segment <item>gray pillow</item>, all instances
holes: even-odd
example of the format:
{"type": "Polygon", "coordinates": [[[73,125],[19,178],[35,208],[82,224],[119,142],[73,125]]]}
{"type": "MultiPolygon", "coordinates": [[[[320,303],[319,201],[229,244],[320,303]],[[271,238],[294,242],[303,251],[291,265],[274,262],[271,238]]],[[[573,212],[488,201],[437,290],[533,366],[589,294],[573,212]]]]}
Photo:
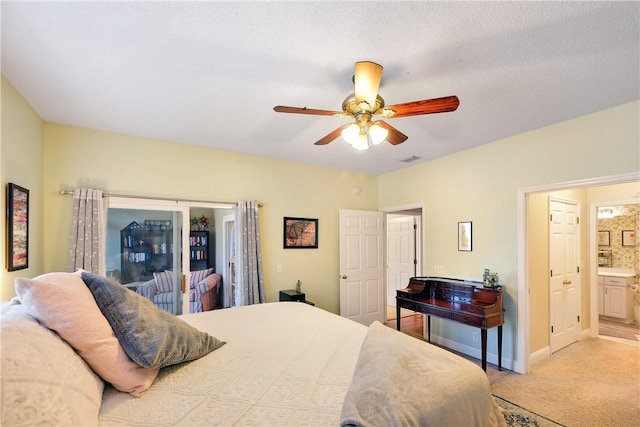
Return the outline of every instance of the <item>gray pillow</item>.
{"type": "Polygon", "coordinates": [[[225,342],[198,330],[172,314],[160,309],[147,299],[104,277],[83,271],[81,277],[93,295],[99,308],[110,324],[123,349],[133,361],[147,368],[161,368],[166,366],[197,359],[222,346],[225,342]]]}

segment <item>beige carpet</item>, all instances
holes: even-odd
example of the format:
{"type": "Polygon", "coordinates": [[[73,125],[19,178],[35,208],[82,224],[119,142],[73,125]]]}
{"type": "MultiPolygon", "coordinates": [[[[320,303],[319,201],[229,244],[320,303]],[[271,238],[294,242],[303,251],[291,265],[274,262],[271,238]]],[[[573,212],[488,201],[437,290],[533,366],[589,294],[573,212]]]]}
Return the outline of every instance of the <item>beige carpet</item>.
{"type": "Polygon", "coordinates": [[[640,426],[640,347],[608,340],[592,338],[575,343],[559,351],[532,366],[530,373],[522,375],[507,371],[499,371],[491,365],[487,371],[493,393],[498,396],[569,427],[596,426],[640,426]]]}

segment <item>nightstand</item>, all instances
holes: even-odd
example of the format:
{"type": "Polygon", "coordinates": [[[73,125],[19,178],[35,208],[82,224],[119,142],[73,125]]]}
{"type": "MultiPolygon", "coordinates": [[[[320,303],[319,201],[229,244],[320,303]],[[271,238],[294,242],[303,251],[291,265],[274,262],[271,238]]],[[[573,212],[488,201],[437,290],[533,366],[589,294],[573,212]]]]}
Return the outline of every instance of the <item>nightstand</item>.
{"type": "Polygon", "coordinates": [[[281,290],[279,293],[279,301],[292,301],[303,302],[313,306],[316,305],[312,302],[306,300],[306,294],[302,292],[298,292],[294,289],[289,290],[281,290]]]}

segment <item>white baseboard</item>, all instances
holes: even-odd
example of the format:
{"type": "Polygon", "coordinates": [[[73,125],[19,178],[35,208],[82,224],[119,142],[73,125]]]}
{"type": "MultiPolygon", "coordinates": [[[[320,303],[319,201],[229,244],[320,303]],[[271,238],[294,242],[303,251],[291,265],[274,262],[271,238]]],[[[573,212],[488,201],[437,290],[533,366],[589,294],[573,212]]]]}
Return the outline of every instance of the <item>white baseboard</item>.
{"type": "MultiPolygon", "coordinates": [[[[547,346],[537,351],[532,353],[531,353],[529,357],[530,363],[532,365],[545,359],[551,355],[550,347],[547,346]]],[[[581,331],[579,340],[583,340],[591,337],[591,329],[586,329],[581,331]]]]}
{"type": "MultiPolygon", "coordinates": [[[[465,344],[442,337],[432,333],[431,336],[431,342],[480,360],[482,359],[482,354],[481,349],[469,346],[465,344]]],[[[505,358],[503,353],[502,362],[502,368],[519,372],[512,359],[505,358]]],[[[494,352],[487,350],[487,362],[496,365],[498,364],[497,347],[496,347],[494,352]]]]}
{"type": "MultiPolygon", "coordinates": [[[[481,349],[469,346],[465,344],[442,337],[432,333],[432,342],[472,357],[481,360],[481,349]]],[[[529,360],[531,366],[545,359],[551,355],[550,347],[546,346],[541,349],[534,352],[529,355],[529,360]]],[[[516,372],[523,373],[524,371],[522,364],[511,359],[505,358],[503,354],[502,361],[502,367],[516,372]]],[[[497,352],[491,352],[488,348],[487,355],[487,361],[497,366],[497,352]]],[[[593,337],[591,329],[581,330],[580,339],[581,340],[593,337]]]]}
{"type": "Polygon", "coordinates": [[[535,352],[530,354],[529,359],[531,365],[532,365],[541,361],[545,359],[551,355],[550,347],[548,346],[547,346],[535,352]]]}

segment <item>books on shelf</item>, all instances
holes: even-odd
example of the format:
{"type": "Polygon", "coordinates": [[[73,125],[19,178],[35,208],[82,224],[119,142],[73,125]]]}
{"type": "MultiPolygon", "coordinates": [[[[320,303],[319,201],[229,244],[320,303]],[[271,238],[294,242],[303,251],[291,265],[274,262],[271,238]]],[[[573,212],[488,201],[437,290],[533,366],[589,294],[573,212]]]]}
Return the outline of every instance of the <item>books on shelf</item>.
{"type": "Polygon", "coordinates": [[[144,252],[136,252],[128,251],[128,250],[123,252],[122,257],[123,255],[123,260],[131,263],[144,262],[147,260],[146,253],[144,252]]]}
{"type": "Polygon", "coordinates": [[[206,246],[207,244],[207,236],[190,236],[190,246],[206,246]]]}

